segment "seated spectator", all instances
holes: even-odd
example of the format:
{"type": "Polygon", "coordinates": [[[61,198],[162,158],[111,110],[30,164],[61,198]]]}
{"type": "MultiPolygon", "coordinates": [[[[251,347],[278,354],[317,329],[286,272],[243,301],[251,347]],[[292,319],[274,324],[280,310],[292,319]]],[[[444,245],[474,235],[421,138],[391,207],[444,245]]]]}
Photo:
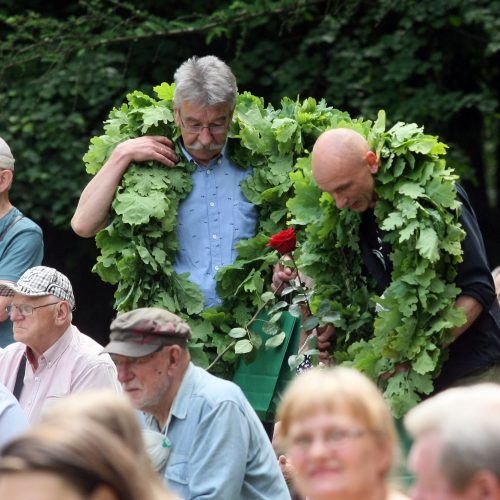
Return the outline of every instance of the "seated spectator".
{"type": "Polygon", "coordinates": [[[135,407],[146,413],[146,426],[157,432],[158,446],[167,448],[165,478],[170,488],[183,499],[226,500],[272,500],[291,499],[268,438],[260,421],[238,386],[231,382],[217,378],[191,363],[187,343],[191,333],[190,327],[176,315],[159,308],[142,308],[119,315],[111,324],[110,342],[105,349],[111,356],[117,367],[119,381],[135,407]]]}
{"type": "Polygon", "coordinates": [[[9,440],[28,429],[28,422],[18,402],[11,392],[2,384],[0,384],[0,448],[9,440]]]}
{"type": "Polygon", "coordinates": [[[17,342],[10,345],[0,353],[0,381],[19,398],[20,404],[31,423],[37,421],[43,407],[62,397],[91,388],[111,388],[120,393],[120,388],[116,378],[116,370],[109,356],[99,356],[103,347],[89,337],[80,332],[72,323],[72,312],[75,306],[75,301],[71,285],[67,277],[53,268],[38,266],[27,270],[15,285],[0,285],[0,295],[12,297],[11,304],[6,307],[14,324],[14,337],[17,342]]]}
{"type": "Polygon", "coordinates": [[[422,402],[408,413],[404,421],[407,430],[415,440],[409,455],[409,468],[415,475],[415,482],[411,491],[411,498],[417,500],[460,500],[477,499],[500,500],[500,386],[491,382],[472,386],[452,388],[422,402]]]}
{"type": "Polygon", "coordinates": [[[313,368],[296,377],[284,393],[277,415],[279,421],[278,438],[286,451],[288,460],[293,468],[293,478],[299,492],[310,500],[400,500],[408,498],[388,486],[387,477],[392,466],[397,449],[397,435],[390,411],[377,387],[366,377],[353,369],[337,367],[332,369],[326,368],[313,368]]]}
{"type": "Polygon", "coordinates": [[[99,424],[88,419],[79,419],[53,424],[39,424],[29,431],[9,442],[0,453],[0,498],[12,500],[24,500],[35,498],[39,500],[170,500],[173,498],[164,490],[160,492],[153,489],[148,476],[128,446],[124,446],[122,440],[99,424]]]}

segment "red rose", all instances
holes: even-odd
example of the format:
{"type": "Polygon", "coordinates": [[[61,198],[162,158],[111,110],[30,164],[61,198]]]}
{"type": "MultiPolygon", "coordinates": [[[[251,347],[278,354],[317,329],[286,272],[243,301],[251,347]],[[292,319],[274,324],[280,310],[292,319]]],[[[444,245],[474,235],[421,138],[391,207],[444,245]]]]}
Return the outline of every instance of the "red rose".
{"type": "Polygon", "coordinates": [[[272,236],[266,245],[275,249],[282,255],[293,251],[296,247],[296,238],[295,233],[293,228],[289,228],[278,233],[272,236]]]}

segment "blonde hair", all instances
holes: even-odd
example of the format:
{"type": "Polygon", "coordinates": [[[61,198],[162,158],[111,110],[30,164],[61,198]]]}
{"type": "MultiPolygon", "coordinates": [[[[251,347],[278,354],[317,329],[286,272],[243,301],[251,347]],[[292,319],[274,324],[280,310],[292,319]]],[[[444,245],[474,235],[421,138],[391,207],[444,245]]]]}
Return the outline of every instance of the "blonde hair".
{"type": "Polygon", "coordinates": [[[101,426],[121,440],[121,441],[133,454],[136,466],[147,479],[155,491],[154,499],[173,499],[174,497],[167,494],[159,477],[153,468],[150,460],[145,449],[142,433],[137,414],[126,396],[107,389],[96,389],[73,394],[45,409],[40,422],[57,426],[67,421],[79,421],[84,428],[89,421],[101,426]]]}
{"type": "Polygon", "coordinates": [[[322,411],[332,412],[347,411],[355,418],[360,420],[366,428],[374,433],[381,440],[389,445],[394,455],[398,444],[397,435],[393,419],[388,407],[376,385],[365,376],[353,369],[342,367],[331,368],[317,368],[311,369],[295,378],[285,392],[278,410],[277,419],[280,423],[278,434],[278,438],[286,448],[288,435],[292,424],[298,421],[322,411]]]}
{"type": "Polygon", "coordinates": [[[490,470],[500,481],[500,385],[492,383],[483,383],[475,385],[453,388],[442,392],[426,400],[411,410],[404,419],[405,427],[413,438],[417,439],[424,434],[435,432],[440,436],[442,444],[440,453],[439,468],[452,487],[459,491],[464,490],[478,470],[490,470]]]}
{"type": "Polygon", "coordinates": [[[108,487],[118,500],[143,500],[147,498],[153,498],[151,486],[136,462],[133,454],[129,448],[125,447],[120,439],[96,423],[90,421],[82,422],[77,420],[64,423],[51,423],[39,424],[24,434],[10,441],[2,450],[0,457],[0,476],[30,472],[44,472],[57,475],[81,495],[88,496],[101,487],[108,487]]]}

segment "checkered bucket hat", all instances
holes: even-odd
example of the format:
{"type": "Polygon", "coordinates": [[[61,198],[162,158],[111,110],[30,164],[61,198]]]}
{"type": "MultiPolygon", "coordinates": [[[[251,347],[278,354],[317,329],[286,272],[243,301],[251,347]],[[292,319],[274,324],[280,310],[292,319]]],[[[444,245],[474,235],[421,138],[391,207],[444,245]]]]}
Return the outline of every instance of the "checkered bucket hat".
{"type": "Polygon", "coordinates": [[[0,295],[5,296],[12,296],[16,293],[22,295],[35,297],[40,296],[52,295],[62,300],[67,301],[72,310],[75,308],[75,300],[71,284],[68,278],[54,268],[43,266],[36,266],[26,271],[20,278],[16,284],[4,284],[0,285],[0,295]]]}

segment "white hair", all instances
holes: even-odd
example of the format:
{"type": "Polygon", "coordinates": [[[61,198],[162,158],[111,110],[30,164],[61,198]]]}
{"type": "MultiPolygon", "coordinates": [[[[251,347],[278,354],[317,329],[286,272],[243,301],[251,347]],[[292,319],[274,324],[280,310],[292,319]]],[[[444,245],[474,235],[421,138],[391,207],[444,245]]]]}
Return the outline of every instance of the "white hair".
{"type": "Polygon", "coordinates": [[[442,443],[439,465],[440,471],[455,490],[462,491],[470,482],[477,471],[482,470],[491,471],[500,481],[500,385],[492,383],[484,383],[471,386],[449,389],[423,402],[409,412],[404,419],[405,428],[415,440],[427,433],[435,432],[439,435],[442,443]]]}
{"type": "Polygon", "coordinates": [[[186,100],[192,101],[205,106],[210,106],[218,104],[227,103],[233,109],[236,103],[237,93],[237,86],[236,79],[229,66],[220,59],[215,56],[207,56],[199,58],[195,56],[185,61],[176,71],[174,75],[175,88],[174,95],[174,104],[178,107],[186,100]]]}

